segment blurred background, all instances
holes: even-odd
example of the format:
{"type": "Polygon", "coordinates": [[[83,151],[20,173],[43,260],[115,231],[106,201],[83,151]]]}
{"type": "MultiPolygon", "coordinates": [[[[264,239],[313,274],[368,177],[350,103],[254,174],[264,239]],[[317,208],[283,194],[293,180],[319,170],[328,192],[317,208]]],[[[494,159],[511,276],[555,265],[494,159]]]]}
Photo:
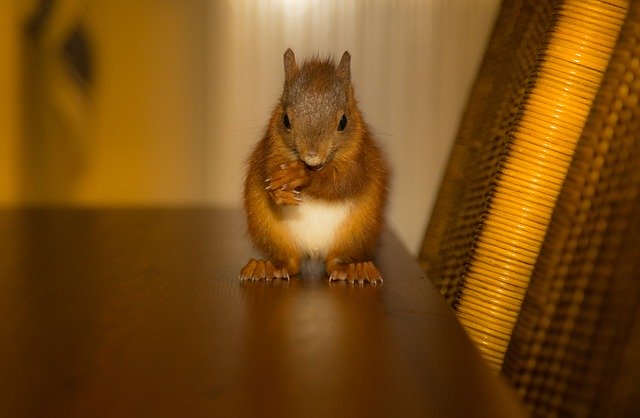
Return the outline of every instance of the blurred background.
{"type": "Polygon", "coordinates": [[[412,253],[417,252],[460,119],[499,5],[499,0],[121,0],[0,0],[0,207],[44,205],[103,206],[202,205],[239,207],[245,162],[253,144],[261,137],[272,107],[281,92],[283,78],[282,55],[291,46],[299,60],[316,53],[340,56],[345,49],[352,53],[352,77],[361,108],[390,160],[394,175],[388,220],[412,253]]]}

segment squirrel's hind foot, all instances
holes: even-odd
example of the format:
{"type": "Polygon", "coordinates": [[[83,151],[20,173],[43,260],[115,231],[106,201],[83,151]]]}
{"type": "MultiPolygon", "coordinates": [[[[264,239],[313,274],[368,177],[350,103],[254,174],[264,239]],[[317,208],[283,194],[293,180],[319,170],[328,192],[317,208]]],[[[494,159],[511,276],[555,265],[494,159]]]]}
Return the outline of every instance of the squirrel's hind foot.
{"type": "Polygon", "coordinates": [[[265,280],[267,282],[273,279],[282,279],[289,280],[290,278],[288,268],[277,268],[271,261],[263,260],[250,259],[247,263],[241,270],[239,278],[242,282],[246,280],[251,281],[265,280]]]}
{"type": "Polygon", "coordinates": [[[364,284],[366,282],[374,284],[381,284],[383,281],[381,273],[372,262],[368,261],[366,262],[344,263],[337,264],[329,270],[329,281],[346,281],[353,284],[356,283],[364,284]]]}

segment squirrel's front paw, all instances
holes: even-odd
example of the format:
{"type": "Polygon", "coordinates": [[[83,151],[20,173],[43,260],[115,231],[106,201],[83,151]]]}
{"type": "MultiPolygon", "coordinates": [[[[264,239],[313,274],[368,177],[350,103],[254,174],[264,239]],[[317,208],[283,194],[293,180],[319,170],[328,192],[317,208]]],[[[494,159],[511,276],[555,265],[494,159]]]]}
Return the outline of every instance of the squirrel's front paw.
{"type": "Polygon", "coordinates": [[[345,263],[336,264],[331,268],[329,270],[330,281],[346,281],[350,283],[358,283],[362,284],[366,282],[374,284],[383,283],[382,275],[372,262],[368,261],[367,262],[345,263]]]}
{"type": "Polygon", "coordinates": [[[286,205],[296,205],[301,204],[302,200],[300,196],[300,192],[296,190],[286,190],[279,189],[275,190],[270,190],[269,192],[271,196],[277,205],[281,206],[286,205]]]}
{"type": "Polygon", "coordinates": [[[302,187],[308,183],[308,176],[305,165],[300,160],[286,163],[279,166],[279,169],[274,172],[266,181],[267,184],[266,189],[270,194],[277,205],[296,205],[301,202],[300,193],[298,188],[302,187]]]}

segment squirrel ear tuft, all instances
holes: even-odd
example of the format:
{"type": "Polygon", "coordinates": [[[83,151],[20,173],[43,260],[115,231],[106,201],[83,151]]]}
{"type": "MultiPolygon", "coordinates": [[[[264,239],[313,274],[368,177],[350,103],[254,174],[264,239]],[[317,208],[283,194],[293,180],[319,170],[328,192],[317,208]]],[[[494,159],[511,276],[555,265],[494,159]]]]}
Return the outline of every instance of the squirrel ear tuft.
{"type": "Polygon", "coordinates": [[[295,58],[295,54],[290,48],[285,51],[284,57],[284,63],[285,77],[287,81],[290,81],[298,71],[298,67],[295,58]]]}
{"type": "Polygon", "coordinates": [[[350,64],[351,56],[349,52],[345,51],[343,54],[337,69],[337,74],[346,81],[349,82],[350,80],[350,64]]]}

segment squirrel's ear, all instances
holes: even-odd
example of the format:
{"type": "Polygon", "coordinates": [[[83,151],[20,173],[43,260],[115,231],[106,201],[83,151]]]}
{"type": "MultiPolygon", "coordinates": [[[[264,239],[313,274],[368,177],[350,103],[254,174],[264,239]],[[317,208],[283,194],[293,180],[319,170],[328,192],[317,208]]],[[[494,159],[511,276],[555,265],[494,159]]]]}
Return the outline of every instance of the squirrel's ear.
{"type": "Polygon", "coordinates": [[[287,81],[291,80],[298,70],[298,67],[295,60],[295,54],[290,48],[285,51],[284,57],[284,63],[285,77],[287,81]]]}
{"type": "Polygon", "coordinates": [[[345,51],[343,54],[337,69],[337,74],[346,81],[350,81],[350,64],[351,56],[349,52],[345,51]]]}

